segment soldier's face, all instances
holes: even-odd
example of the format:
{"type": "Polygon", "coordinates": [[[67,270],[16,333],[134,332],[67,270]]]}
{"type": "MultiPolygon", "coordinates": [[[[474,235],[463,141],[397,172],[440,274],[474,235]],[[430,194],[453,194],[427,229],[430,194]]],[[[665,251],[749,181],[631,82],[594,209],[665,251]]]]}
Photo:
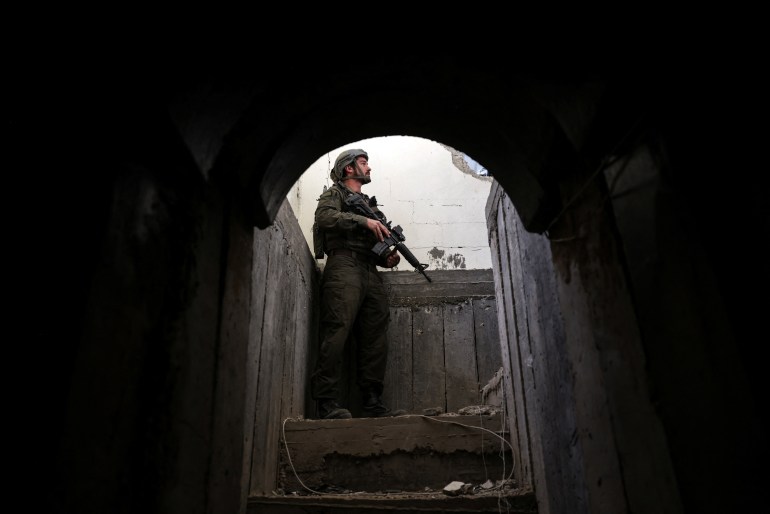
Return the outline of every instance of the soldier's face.
{"type": "Polygon", "coordinates": [[[364,184],[369,183],[371,179],[370,175],[371,169],[368,163],[368,160],[364,157],[360,157],[356,159],[356,166],[352,166],[353,172],[350,178],[353,178],[359,180],[364,184]]]}

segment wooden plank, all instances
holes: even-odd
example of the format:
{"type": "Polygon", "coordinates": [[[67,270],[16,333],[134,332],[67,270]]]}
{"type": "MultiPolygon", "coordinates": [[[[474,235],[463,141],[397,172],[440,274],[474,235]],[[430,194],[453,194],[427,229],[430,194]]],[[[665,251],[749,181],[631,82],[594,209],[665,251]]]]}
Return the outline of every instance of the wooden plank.
{"type": "Polygon", "coordinates": [[[514,302],[509,246],[504,205],[508,198],[500,191],[494,229],[496,237],[490,239],[491,251],[498,259],[497,263],[499,278],[496,283],[498,302],[498,319],[501,342],[501,352],[504,370],[504,388],[505,404],[514,453],[515,464],[514,477],[521,483],[528,485],[532,483],[531,471],[523,466],[522,454],[529,451],[526,446],[522,447],[522,430],[526,431],[524,404],[520,386],[521,382],[517,345],[517,329],[514,302]]]}
{"type": "Polygon", "coordinates": [[[466,301],[460,304],[447,304],[443,305],[446,384],[446,396],[447,412],[456,412],[463,407],[480,404],[479,383],[477,372],[476,353],[473,326],[473,305],[466,301]]]}
{"type": "Polygon", "coordinates": [[[412,316],[411,309],[404,307],[391,307],[390,312],[390,320],[388,328],[388,357],[384,388],[383,401],[392,409],[403,409],[411,413],[414,407],[413,402],[412,329],[412,316]]]}
{"type": "Polygon", "coordinates": [[[283,367],[283,346],[276,343],[285,327],[281,320],[286,304],[283,297],[285,289],[279,285],[286,279],[282,269],[284,248],[281,242],[283,237],[278,226],[274,225],[267,229],[270,235],[269,242],[268,265],[265,288],[269,293],[265,300],[262,349],[259,360],[259,370],[255,416],[255,432],[252,461],[252,482],[250,490],[251,494],[266,494],[273,490],[277,481],[277,468],[276,464],[279,448],[278,431],[281,425],[275,421],[280,419],[281,390],[283,367]]]}
{"type": "MultiPolygon", "coordinates": [[[[280,411],[280,421],[291,416],[294,391],[295,374],[300,372],[293,366],[297,347],[298,318],[301,302],[297,285],[297,277],[299,276],[298,263],[293,259],[289,248],[284,250],[283,263],[284,282],[280,285],[283,290],[281,294],[284,307],[280,320],[281,331],[276,334],[279,338],[277,342],[283,350],[283,362],[281,367],[283,371],[281,376],[282,388],[280,411]]],[[[285,224],[281,224],[282,231],[285,224]]],[[[284,243],[288,240],[284,237],[284,243]]]]}
{"type": "Polygon", "coordinates": [[[532,388],[532,372],[527,360],[531,357],[529,350],[529,336],[527,300],[523,285],[524,279],[521,264],[522,257],[517,232],[522,229],[513,206],[507,198],[501,204],[502,213],[499,218],[502,225],[500,232],[505,237],[500,242],[501,250],[505,247],[508,258],[506,269],[506,283],[511,304],[513,310],[511,314],[513,322],[510,343],[510,353],[512,372],[511,376],[516,412],[519,454],[518,471],[516,478],[530,485],[533,479],[532,458],[532,450],[529,437],[530,431],[537,428],[530,425],[527,401],[528,393],[532,388]]]}
{"type": "Polygon", "coordinates": [[[312,370],[311,349],[316,344],[318,327],[316,318],[313,311],[317,303],[316,299],[317,289],[314,285],[314,269],[308,269],[300,262],[300,269],[304,269],[304,273],[299,278],[297,282],[297,300],[295,314],[297,329],[294,359],[291,365],[295,371],[292,386],[292,401],[289,415],[293,417],[304,415],[310,403],[310,390],[309,377],[312,370]]]}
{"type": "MultiPolygon", "coordinates": [[[[563,323],[562,308],[566,307],[570,318],[580,310],[575,306],[566,306],[559,301],[549,241],[542,235],[527,233],[517,224],[522,271],[522,293],[527,302],[529,357],[531,376],[526,391],[535,485],[548,499],[550,510],[558,512],[587,509],[574,500],[584,494],[585,484],[580,477],[584,472],[584,447],[579,444],[581,434],[576,423],[574,402],[576,397],[573,386],[585,378],[579,368],[567,362],[568,352],[563,323]],[[572,441],[566,446],[565,441],[572,441]]],[[[594,480],[594,485],[602,489],[603,495],[617,479],[605,477],[594,480]]],[[[599,431],[591,431],[596,445],[604,449],[612,447],[608,437],[594,437],[599,431]]],[[[602,394],[599,382],[593,384],[586,396],[595,400],[602,394]]],[[[597,511],[624,511],[624,507],[617,504],[597,511]]],[[[587,361],[590,353],[580,350],[578,360],[587,361]]],[[[621,473],[602,466],[602,473],[606,472],[615,477],[621,473]]],[[[592,503],[599,496],[590,495],[592,503]]],[[[578,333],[570,330],[571,337],[578,333]]],[[[598,405],[605,405],[600,399],[598,405]]]]}
{"type": "MultiPolygon", "coordinates": [[[[580,469],[584,478],[583,491],[587,492],[588,511],[615,512],[628,509],[633,495],[635,504],[650,501],[651,495],[641,501],[632,480],[624,485],[624,479],[630,479],[633,468],[640,462],[647,466],[655,453],[646,448],[644,457],[633,458],[618,446],[623,423],[635,418],[633,444],[637,444],[650,434],[638,424],[641,420],[635,416],[615,416],[612,394],[619,390],[620,384],[614,383],[610,376],[614,371],[621,380],[635,376],[632,367],[624,358],[624,348],[634,331],[625,328],[615,331],[631,311],[622,312],[628,306],[623,289],[623,276],[615,265],[614,257],[606,261],[614,238],[605,232],[603,216],[599,216],[600,192],[592,185],[581,189],[580,201],[575,203],[570,210],[570,221],[580,239],[553,245],[559,250],[558,263],[560,269],[561,307],[568,314],[564,316],[566,339],[564,350],[569,360],[574,402],[568,405],[574,409],[575,418],[574,445],[582,460],[582,468],[568,467],[572,472],[567,478],[574,476],[574,469],[580,469]],[[563,272],[567,266],[571,275],[566,278],[563,272]],[[574,252],[569,259],[565,257],[567,251],[574,252]],[[582,252],[575,252],[573,247],[579,247],[582,252]],[[598,291],[609,292],[607,297],[598,291]]],[[[628,413],[645,411],[646,406],[640,399],[623,393],[621,403],[628,413]]],[[[581,484],[559,477],[564,497],[581,488],[581,484]]],[[[565,434],[561,427],[551,427],[551,440],[564,440],[565,434]]],[[[544,463],[547,469],[563,455],[546,453],[544,463]]],[[[648,480],[644,485],[644,495],[656,494],[654,484],[648,480]]],[[[557,497],[566,506],[566,498],[557,497]]]]}
{"type": "Polygon", "coordinates": [[[489,287],[493,287],[494,277],[491,269],[465,270],[459,269],[457,270],[437,270],[430,272],[430,277],[432,282],[427,282],[422,275],[413,271],[382,271],[383,279],[386,284],[399,285],[404,285],[435,286],[460,282],[463,283],[479,283],[488,284],[489,287]]]}
{"type": "Polygon", "coordinates": [[[244,444],[243,481],[250,495],[264,488],[257,484],[262,480],[263,476],[254,476],[254,459],[256,442],[263,439],[262,433],[257,433],[257,426],[256,421],[258,384],[261,350],[263,338],[263,323],[265,303],[268,290],[265,286],[267,278],[270,243],[270,228],[262,230],[255,229],[253,245],[254,265],[252,269],[249,331],[246,363],[247,371],[245,416],[246,434],[244,444]]]}
{"type": "Polygon", "coordinates": [[[295,323],[292,358],[288,361],[287,365],[292,371],[292,378],[289,384],[288,392],[290,400],[288,407],[284,412],[286,417],[295,417],[304,414],[307,369],[303,362],[307,353],[308,341],[306,336],[308,320],[308,312],[307,303],[311,300],[307,293],[306,285],[301,280],[295,280],[295,296],[294,317],[295,323]]]}
{"type": "Polygon", "coordinates": [[[389,292],[389,296],[391,305],[403,305],[418,304],[427,302],[438,303],[450,301],[462,301],[470,297],[494,296],[494,280],[491,269],[487,270],[444,270],[431,274],[432,283],[427,282],[420,274],[406,271],[396,272],[382,272],[383,279],[389,292]]]}
{"type": "Polygon", "coordinates": [[[286,260],[289,267],[285,271],[289,281],[286,286],[294,286],[294,295],[293,309],[287,313],[293,321],[291,328],[293,333],[287,343],[287,348],[291,348],[292,352],[288,352],[285,367],[289,378],[285,391],[288,402],[282,410],[284,416],[295,417],[305,414],[306,408],[310,403],[309,376],[312,369],[310,359],[311,350],[317,339],[317,321],[314,325],[313,309],[318,307],[317,289],[314,285],[318,278],[318,269],[290,203],[286,201],[282,204],[277,221],[281,223],[284,234],[284,243],[286,247],[286,260]]]}
{"type": "Polygon", "coordinates": [[[482,387],[493,378],[502,365],[502,358],[497,314],[497,301],[493,298],[478,298],[471,300],[473,308],[473,320],[475,339],[476,358],[479,382],[482,387]]]}
{"type": "Polygon", "coordinates": [[[209,486],[207,496],[211,504],[234,507],[238,505],[237,497],[247,497],[246,482],[232,472],[237,465],[243,473],[243,455],[251,449],[243,446],[251,437],[251,427],[248,423],[253,419],[244,409],[247,402],[251,402],[250,394],[246,389],[249,379],[249,369],[242,357],[248,353],[249,343],[249,303],[251,296],[250,276],[254,264],[253,247],[253,232],[230,218],[228,222],[228,247],[225,279],[222,294],[222,315],[219,330],[219,344],[217,350],[217,368],[215,394],[212,416],[212,449],[208,472],[209,486]]]}
{"type": "Polygon", "coordinates": [[[439,407],[446,410],[444,351],[443,340],[443,324],[442,307],[429,305],[413,309],[413,367],[414,371],[413,390],[413,407],[416,413],[421,413],[423,409],[439,407]]]}

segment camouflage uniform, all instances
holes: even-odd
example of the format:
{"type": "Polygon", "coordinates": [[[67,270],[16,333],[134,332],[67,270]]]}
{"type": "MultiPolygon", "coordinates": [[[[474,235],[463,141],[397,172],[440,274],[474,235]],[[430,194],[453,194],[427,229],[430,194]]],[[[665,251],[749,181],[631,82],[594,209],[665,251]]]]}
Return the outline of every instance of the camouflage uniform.
{"type": "MultiPolygon", "coordinates": [[[[380,259],[370,250],[378,241],[374,234],[366,228],[367,217],[348,211],[344,199],[353,192],[338,182],[321,195],[315,214],[315,223],[323,242],[324,252],[329,256],[323,272],[321,287],[322,298],[320,320],[321,342],[317,363],[311,379],[312,397],[317,400],[339,398],[339,385],[346,342],[350,333],[354,332],[358,342],[357,368],[358,374],[358,385],[362,391],[372,391],[378,395],[382,394],[387,356],[386,330],[389,322],[389,308],[387,292],[376,266],[385,264],[384,259],[380,259]],[[336,249],[352,250],[353,256],[333,254],[336,249]]],[[[367,202],[369,197],[359,193],[367,202]]]]}

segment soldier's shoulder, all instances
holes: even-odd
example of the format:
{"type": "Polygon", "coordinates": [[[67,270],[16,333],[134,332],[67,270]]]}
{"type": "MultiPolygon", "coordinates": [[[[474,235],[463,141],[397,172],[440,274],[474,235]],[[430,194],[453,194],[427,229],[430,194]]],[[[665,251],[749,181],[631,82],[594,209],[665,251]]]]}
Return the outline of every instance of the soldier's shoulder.
{"type": "Polygon", "coordinates": [[[338,185],[334,184],[325,191],[322,195],[323,196],[335,196],[344,197],[346,194],[345,190],[338,185]]]}
{"type": "Polygon", "coordinates": [[[344,193],[338,186],[334,185],[322,192],[319,198],[319,202],[340,201],[344,199],[344,193]]]}

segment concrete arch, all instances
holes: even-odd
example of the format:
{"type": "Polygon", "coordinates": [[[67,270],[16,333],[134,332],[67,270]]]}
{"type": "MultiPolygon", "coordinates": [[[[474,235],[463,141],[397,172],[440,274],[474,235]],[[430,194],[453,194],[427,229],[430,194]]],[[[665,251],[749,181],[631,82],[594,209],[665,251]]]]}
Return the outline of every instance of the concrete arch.
{"type": "Polygon", "coordinates": [[[554,191],[554,176],[569,169],[576,170],[581,166],[575,148],[549,106],[534,95],[532,78],[520,77],[503,84],[498,78],[482,74],[457,77],[449,90],[442,74],[437,72],[420,78],[405,76],[399,67],[380,69],[376,87],[362,87],[340,92],[333,88],[320,92],[299,106],[294,97],[286,97],[277,92],[257,97],[243,114],[223,150],[226,159],[237,164],[237,174],[245,188],[251,221],[261,229],[271,223],[290,188],[308,166],[329,149],[339,147],[350,141],[390,135],[409,135],[438,141],[460,149],[485,163],[511,197],[527,229],[536,232],[543,232],[558,210],[560,202],[554,191]]]}

